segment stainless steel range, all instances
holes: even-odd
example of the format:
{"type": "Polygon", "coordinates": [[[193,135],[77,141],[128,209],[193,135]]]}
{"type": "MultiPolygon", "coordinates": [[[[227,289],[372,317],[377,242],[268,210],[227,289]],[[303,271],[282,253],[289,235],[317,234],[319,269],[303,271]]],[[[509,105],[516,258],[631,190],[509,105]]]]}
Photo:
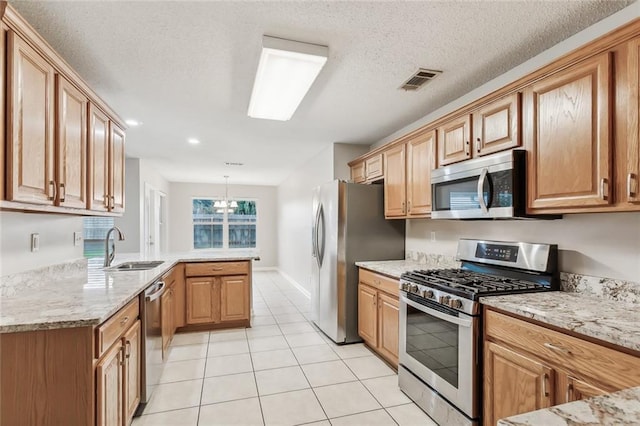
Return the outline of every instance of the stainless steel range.
{"type": "Polygon", "coordinates": [[[422,270],[402,274],[400,282],[400,311],[399,384],[401,389],[440,425],[479,425],[481,418],[482,356],[481,309],[478,299],[486,296],[558,290],[557,245],[461,239],[458,245],[457,259],[463,262],[460,269],[422,270]]]}

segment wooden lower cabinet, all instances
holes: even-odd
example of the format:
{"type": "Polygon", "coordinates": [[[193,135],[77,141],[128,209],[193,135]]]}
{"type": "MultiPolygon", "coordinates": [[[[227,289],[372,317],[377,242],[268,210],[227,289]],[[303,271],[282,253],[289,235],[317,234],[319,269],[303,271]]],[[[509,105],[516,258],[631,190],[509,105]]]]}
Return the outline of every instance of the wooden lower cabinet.
{"type": "Polygon", "coordinates": [[[167,358],[169,346],[172,340],[175,331],[174,322],[174,318],[173,287],[168,288],[160,298],[161,314],[160,313],[161,321],[162,349],[163,359],[167,358]]]}
{"type": "Polygon", "coordinates": [[[96,378],[97,386],[96,403],[97,413],[97,426],[119,426],[123,425],[124,405],[124,392],[125,388],[124,373],[124,355],[122,342],[118,340],[111,348],[98,364],[96,368],[96,378]]]}
{"type": "Polygon", "coordinates": [[[249,285],[247,276],[234,276],[230,277],[223,277],[220,279],[221,283],[220,306],[220,317],[221,321],[249,320],[250,315],[250,308],[249,285]]]}
{"type": "Polygon", "coordinates": [[[137,321],[123,337],[125,351],[124,360],[124,404],[125,413],[124,416],[126,426],[130,423],[140,402],[141,394],[141,363],[142,359],[141,330],[141,322],[137,321]]]}
{"type": "Polygon", "coordinates": [[[399,310],[398,281],[360,268],[359,273],[358,298],[358,332],[367,345],[397,368],[398,362],[399,326],[399,310]]]}
{"type": "Polygon", "coordinates": [[[186,302],[187,324],[216,323],[220,321],[220,310],[215,308],[219,306],[215,301],[219,301],[219,286],[216,278],[212,277],[201,277],[197,278],[186,278],[186,302]]]}
{"type": "Polygon", "coordinates": [[[494,426],[499,419],[564,403],[600,395],[635,386],[640,382],[640,353],[633,355],[556,331],[523,319],[485,308],[483,425],[494,426]]]}

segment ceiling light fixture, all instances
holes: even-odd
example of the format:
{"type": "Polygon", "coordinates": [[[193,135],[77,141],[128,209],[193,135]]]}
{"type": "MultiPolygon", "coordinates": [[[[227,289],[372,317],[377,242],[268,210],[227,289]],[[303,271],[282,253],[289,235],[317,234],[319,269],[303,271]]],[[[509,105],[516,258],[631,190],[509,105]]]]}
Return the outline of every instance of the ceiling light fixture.
{"type": "Polygon", "coordinates": [[[226,213],[233,213],[238,206],[237,201],[233,200],[229,201],[228,196],[228,180],[229,176],[225,174],[225,198],[222,200],[216,200],[214,203],[214,208],[216,209],[216,213],[224,213],[226,209],[226,213]]]}
{"type": "Polygon", "coordinates": [[[328,47],[320,45],[299,42],[267,36],[263,36],[263,46],[251,96],[248,112],[248,117],[285,121],[290,119],[320,72],[328,58],[328,47]]]}
{"type": "Polygon", "coordinates": [[[124,121],[126,124],[132,127],[136,127],[142,125],[143,123],[143,122],[136,120],[132,119],[128,119],[124,121]]]}
{"type": "Polygon", "coordinates": [[[201,142],[198,139],[194,138],[190,138],[186,141],[188,141],[188,143],[192,144],[196,145],[194,144],[198,144],[201,142]]]}

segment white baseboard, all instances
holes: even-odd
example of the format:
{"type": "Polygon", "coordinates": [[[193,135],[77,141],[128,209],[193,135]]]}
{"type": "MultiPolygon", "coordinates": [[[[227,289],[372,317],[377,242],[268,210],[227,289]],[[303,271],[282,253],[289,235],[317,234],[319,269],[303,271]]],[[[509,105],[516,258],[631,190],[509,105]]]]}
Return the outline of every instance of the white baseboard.
{"type": "Polygon", "coordinates": [[[310,299],[310,294],[308,290],[307,290],[291,277],[280,269],[279,268],[275,268],[283,277],[299,291],[306,297],[310,299]]]}

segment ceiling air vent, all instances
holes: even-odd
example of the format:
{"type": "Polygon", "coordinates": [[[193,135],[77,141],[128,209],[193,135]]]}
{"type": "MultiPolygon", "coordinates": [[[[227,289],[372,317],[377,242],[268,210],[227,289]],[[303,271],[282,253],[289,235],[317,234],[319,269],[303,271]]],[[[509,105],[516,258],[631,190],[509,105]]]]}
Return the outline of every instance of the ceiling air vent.
{"type": "Polygon", "coordinates": [[[243,166],[244,164],[245,163],[237,162],[225,162],[225,165],[228,166],[243,166]]]}
{"type": "Polygon", "coordinates": [[[431,70],[420,68],[405,82],[401,85],[400,89],[404,89],[406,91],[415,91],[421,88],[427,83],[443,72],[441,71],[431,70]]]}

